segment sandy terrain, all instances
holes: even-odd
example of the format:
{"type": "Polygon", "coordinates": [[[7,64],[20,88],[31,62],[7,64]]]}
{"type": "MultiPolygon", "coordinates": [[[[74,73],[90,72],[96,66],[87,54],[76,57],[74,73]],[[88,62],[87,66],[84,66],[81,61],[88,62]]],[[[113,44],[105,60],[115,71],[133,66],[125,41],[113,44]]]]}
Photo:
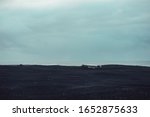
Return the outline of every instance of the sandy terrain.
{"type": "Polygon", "coordinates": [[[21,100],[24,99],[28,100],[33,99],[45,100],[43,99],[52,100],[50,99],[57,100],[68,99],[68,100],[72,99],[76,100],[80,99],[91,100],[99,99],[106,100],[121,100],[128,99],[126,100],[133,99],[150,99],[150,67],[131,66],[115,65],[104,65],[101,67],[97,67],[79,66],[51,66],[29,65],[12,65],[14,66],[8,65],[0,65],[0,99],[8,99],[13,100],[17,99],[21,100]]]}

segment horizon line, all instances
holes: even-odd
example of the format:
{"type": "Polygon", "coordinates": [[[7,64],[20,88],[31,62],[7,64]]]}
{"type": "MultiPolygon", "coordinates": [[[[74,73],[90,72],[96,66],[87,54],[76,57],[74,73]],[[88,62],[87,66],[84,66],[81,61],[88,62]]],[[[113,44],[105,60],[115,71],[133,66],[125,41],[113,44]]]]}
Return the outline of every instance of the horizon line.
{"type": "Polygon", "coordinates": [[[89,66],[99,66],[110,65],[114,65],[118,66],[116,65],[129,66],[137,66],[146,67],[150,67],[150,65],[146,65],[136,64],[121,64],[115,63],[101,64],[82,64],[78,65],[72,64],[32,64],[26,63],[24,64],[20,63],[18,64],[0,64],[1,67],[2,65],[6,66],[4,65],[9,66],[17,66],[21,65],[28,66],[35,66],[33,65],[37,66],[35,65],[39,66],[37,65],[42,66],[80,66],[84,65],[89,66]]]}

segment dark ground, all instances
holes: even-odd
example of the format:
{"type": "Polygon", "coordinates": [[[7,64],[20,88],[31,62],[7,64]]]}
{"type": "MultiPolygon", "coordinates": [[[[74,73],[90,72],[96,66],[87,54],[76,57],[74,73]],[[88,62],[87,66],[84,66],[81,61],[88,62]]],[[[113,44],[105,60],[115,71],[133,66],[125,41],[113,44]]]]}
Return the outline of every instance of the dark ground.
{"type": "Polygon", "coordinates": [[[71,66],[51,66],[29,65],[17,65],[12,66],[6,65],[8,66],[0,65],[0,99],[20,100],[25,99],[25,100],[34,99],[45,100],[45,99],[49,100],[53,99],[54,100],[67,100],[65,99],[74,100],[82,99],[87,100],[96,100],[94,99],[101,100],[99,99],[106,100],[122,100],[127,99],[125,100],[130,100],[134,99],[135,100],[139,99],[139,100],[143,99],[145,100],[150,99],[150,67],[131,66],[115,65],[105,65],[100,68],[87,68],[87,66],[77,66],[79,67],[71,66]]]}

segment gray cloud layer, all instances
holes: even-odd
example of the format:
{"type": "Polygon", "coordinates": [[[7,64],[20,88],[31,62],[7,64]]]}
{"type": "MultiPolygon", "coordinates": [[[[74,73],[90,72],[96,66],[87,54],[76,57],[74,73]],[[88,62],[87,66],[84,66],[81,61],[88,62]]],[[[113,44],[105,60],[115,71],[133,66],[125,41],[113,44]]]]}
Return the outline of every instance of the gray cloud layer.
{"type": "Polygon", "coordinates": [[[22,8],[12,9],[4,8],[0,9],[0,64],[21,63],[56,64],[71,64],[94,63],[96,64],[108,62],[119,62],[124,61],[127,63],[137,63],[134,61],[146,61],[150,60],[150,52],[149,54],[150,46],[150,32],[149,34],[150,26],[150,7],[149,9],[150,2],[147,0],[134,0],[130,1],[128,0],[120,2],[118,0],[118,4],[112,0],[112,2],[101,3],[79,4],[75,6],[67,7],[58,7],[53,9],[49,8],[44,8],[40,9],[36,8],[28,9],[27,8],[21,9],[22,8]]]}

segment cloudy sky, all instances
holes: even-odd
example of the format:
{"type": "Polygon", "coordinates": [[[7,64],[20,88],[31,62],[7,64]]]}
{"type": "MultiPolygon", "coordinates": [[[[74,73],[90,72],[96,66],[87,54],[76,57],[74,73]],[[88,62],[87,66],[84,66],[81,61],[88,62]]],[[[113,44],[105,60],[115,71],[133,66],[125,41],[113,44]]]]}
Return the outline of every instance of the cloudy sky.
{"type": "Polygon", "coordinates": [[[150,5],[150,0],[0,0],[0,64],[57,64],[70,65],[93,64],[99,64],[114,63],[125,64],[150,65],[150,5]]]}

